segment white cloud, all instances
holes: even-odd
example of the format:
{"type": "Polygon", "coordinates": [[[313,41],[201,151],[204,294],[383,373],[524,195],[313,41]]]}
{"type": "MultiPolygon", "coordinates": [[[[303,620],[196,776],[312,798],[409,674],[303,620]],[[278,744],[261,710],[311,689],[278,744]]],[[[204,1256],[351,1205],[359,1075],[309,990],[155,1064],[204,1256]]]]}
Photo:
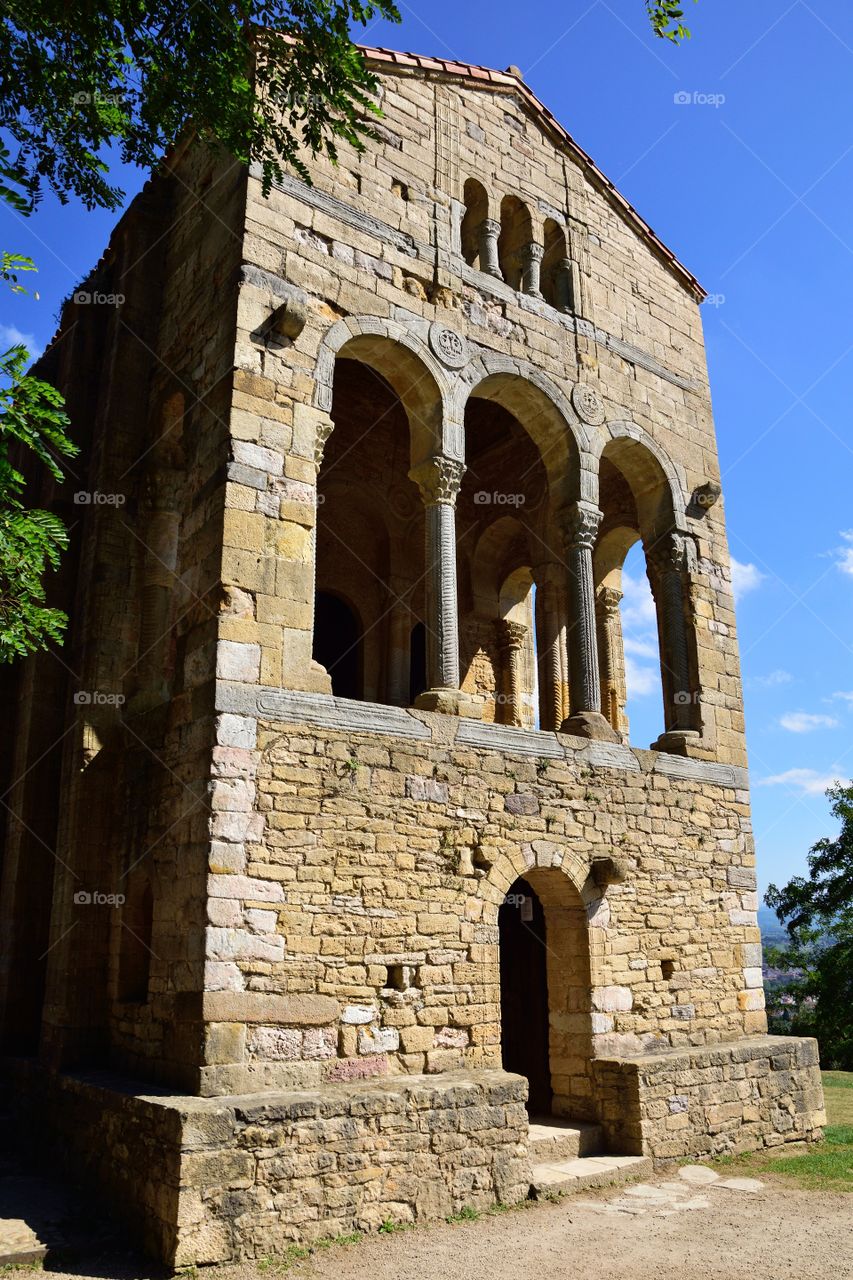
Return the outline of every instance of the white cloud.
{"type": "Polygon", "coordinates": [[[782,773],[757,780],[757,785],[764,786],[783,786],[790,790],[796,791],[803,795],[822,795],[829,788],[844,780],[843,775],[839,772],[820,773],[810,768],[792,768],[782,773]]]}
{"type": "Polygon", "coordinates": [[[853,706],[853,691],[836,691],[832,696],[831,701],[842,701],[847,703],[848,705],[853,706]]]}
{"type": "Polygon", "coordinates": [[[644,666],[633,659],[627,652],[625,658],[625,678],[629,697],[644,697],[660,692],[660,677],[657,669],[644,666]]]}
{"type": "Polygon", "coordinates": [[[623,596],[621,610],[623,629],[626,633],[640,629],[656,628],[657,614],[648,579],[642,574],[635,577],[628,572],[623,570],[621,581],[623,596]]]}
{"type": "Polygon", "coordinates": [[[0,349],[4,351],[15,345],[23,345],[27,347],[31,360],[39,354],[39,347],[33,334],[22,333],[16,326],[0,324],[0,349]]]}
{"type": "Polygon", "coordinates": [[[731,561],[732,589],[735,600],[739,601],[747,594],[757,588],[765,578],[755,564],[741,562],[732,556],[731,561]]]}
{"type": "Polygon", "coordinates": [[[655,638],[635,635],[624,637],[623,642],[624,652],[638,658],[643,658],[659,662],[659,647],[655,638]]]}
{"type": "Polygon", "coordinates": [[[751,677],[749,683],[752,685],[765,688],[773,688],[791,683],[793,678],[790,672],[783,669],[777,669],[762,676],[751,677]]]}
{"type": "Polygon", "coordinates": [[[790,712],[782,715],[779,722],[782,728],[793,733],[807,733],[822,728],[833,728],[838,726],[839,722],[837,718],[826,714],[799,712],[790,712]]]}
{"type": "Polygon", "coordinates": [[[621,611],[626,682],[629,699],[645,697],[656,694],[660,695],[659,650],[657,635],[657,618],[655,605],[647,577],[641,573],[636,576],[623,569],[621,581],[623,596],[621,611]]]}
{"type": "Polygon", "coordinates": [[[839,547],[835,549],[836,561],[836,567],[842,572],[853,577],[853,530],[841,531],[840,535],[845,545],[839,547]]]}

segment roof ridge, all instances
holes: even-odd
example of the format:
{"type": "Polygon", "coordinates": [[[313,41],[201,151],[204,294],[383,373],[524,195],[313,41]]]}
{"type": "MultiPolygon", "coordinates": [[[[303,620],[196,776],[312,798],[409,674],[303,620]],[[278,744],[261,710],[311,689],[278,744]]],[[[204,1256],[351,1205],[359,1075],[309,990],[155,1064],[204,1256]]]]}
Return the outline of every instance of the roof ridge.
{"type": "Polygon", "coordinates": [[[546,106],[515,71],[501,71],[452,59],[438,58],[379,47],[358,45],[369,62],[391,70],[395,68],[410,68],[470,78],[480,85],[493,84],[519,92],[530,108],[575,156],[593,181],[654,248],[685,286],[700,302],[706,295],[706,291],[696,277],[660,238],[650,225],[546,106]]]}

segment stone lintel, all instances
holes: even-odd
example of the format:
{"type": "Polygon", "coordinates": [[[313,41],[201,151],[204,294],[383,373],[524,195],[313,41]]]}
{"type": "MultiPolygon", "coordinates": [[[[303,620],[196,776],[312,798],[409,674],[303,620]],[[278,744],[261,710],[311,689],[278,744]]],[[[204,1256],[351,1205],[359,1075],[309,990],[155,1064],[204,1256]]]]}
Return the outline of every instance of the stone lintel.
{"type": "Polygon", "coordinates": [[[336,1021],[340,1011],[340,1002],[330,996],[303,994],[278,995],[259,992],[239,992],[217,991],[204,993],[202,997],[202,1018],[204,1022],[221,1023],[256,1023],[273,1025],[306,1026],[327,1025],[336,1021]]]}

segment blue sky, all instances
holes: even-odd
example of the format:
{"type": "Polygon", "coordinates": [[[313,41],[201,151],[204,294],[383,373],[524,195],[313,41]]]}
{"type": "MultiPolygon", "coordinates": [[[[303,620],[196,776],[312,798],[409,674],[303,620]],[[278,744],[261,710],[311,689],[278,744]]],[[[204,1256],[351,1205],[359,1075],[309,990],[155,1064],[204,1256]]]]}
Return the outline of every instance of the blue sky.
{"type": "MultiPolygon", "coordinates": [[[[518,64],[529,84],[715,297],[703,310],[731,549],[735,562],[760,885],[803,871],[808,846],[834,829],[823,790],[833,778],[853,775],[853,514],[849,497],[853,475],[853,307],[853,6],[762,0],[738,6],[723,0],[686,4],[694,38],[676,50],[646,32],[642,0],[528,0],[522,9],[507,0],[401,3],[402,27],[376,22],[362,38],[367,42],[500,67],[518,64]]],[[[21,333],[38,349],[51,336],[60,301],[97,260],[116,217],[48,200],[26,225],[4,210],[2,245],[38,259],[40,300],[1,298],[0,344],[21,333]]],[[[632,693],[629,709],[634,744],[645,746],[659,733],[661,716],[650,648],[651,628],[641,565],[635,561],[628,578],[625,605],[632,693]]],[[[127,170],[120,180],[132,196],[143,175],[127,170]]]]}

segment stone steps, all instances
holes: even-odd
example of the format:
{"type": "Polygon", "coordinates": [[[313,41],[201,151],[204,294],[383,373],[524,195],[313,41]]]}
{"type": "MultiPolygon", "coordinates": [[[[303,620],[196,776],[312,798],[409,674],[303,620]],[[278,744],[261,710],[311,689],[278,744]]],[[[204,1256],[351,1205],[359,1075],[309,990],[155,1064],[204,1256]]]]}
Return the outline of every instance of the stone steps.
{"type": "Polygon", "coordinates": [[[630,1156],[598,1155],[557,1160],[535,1164],[532,1168],[531,1198],[537,1199],[569,1194],[577,1190],[624,1184],[653,1173],[653,1162],[649,1157],[630,1156]]]}
{"type": "Polygon", "coordinates": [[[573,1158],[595,1155],[602,1150],[603,1142],[601,1125],[547,1116],[541,1118],[533,1117],[529,1124],[528,1148],[532,1164],[546,1163],[573,1158]]]}

